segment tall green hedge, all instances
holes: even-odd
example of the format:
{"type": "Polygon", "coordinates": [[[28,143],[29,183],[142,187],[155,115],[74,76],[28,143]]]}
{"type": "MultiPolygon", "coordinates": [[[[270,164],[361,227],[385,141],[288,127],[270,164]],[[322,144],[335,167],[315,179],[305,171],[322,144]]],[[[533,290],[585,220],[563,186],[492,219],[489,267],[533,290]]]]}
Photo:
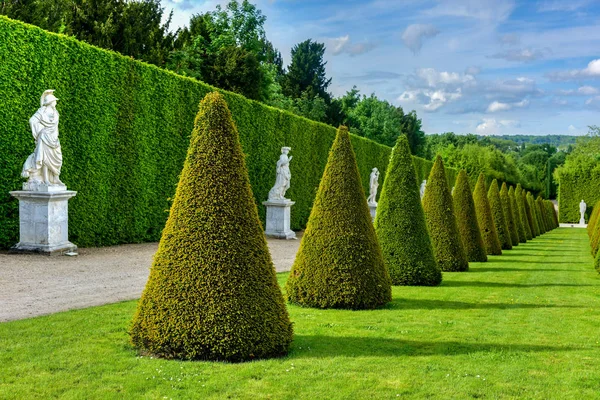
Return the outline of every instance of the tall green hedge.
{"type": "Polygon", "coordinates": [[[512,249],[512,243],[507,223],[504,217],[504,213],[499,191],[498,183],[495,178],[492,182],[488,191],[488,198],[497,233],[503,250],[508,250],[512,249]]]}
{"type": "Polygon", "coordinates": [[[592,210],[591,206],[596,204],[600,199],[600,168],[582,171],[570,171],[562,168],[558,170],[559,186],[558,194],[559,208],[559,221],[562,223],[578,223],[580,219],[579,203],[584,200],[589,208],[586,211],[586,221],[590,217],[592,210]]]}
{"type": "MultiPolygon", "coordinates": [[[[18,240],[18,202],[7,193],[21,187],[20,173],[24,161],[35,147],[27,121],[39,107],[39,98],[45,89],[55,89],[61,118],[60,135],[64,159],[61,179],[79,195],[69,202],[70,240],[83,247],[159,240],[185,157],[198,103],[208,93],[217,89],[203,83],[87,44],[0,16],[0,177],[0,248],[8,248],[18,240]]],[[[251,185],[260,216],[264,222],[265,210],[262,204],[275,180],[275,166],[282,146],[290,146],[294,158],[291,164],[292,181],[287,196],[295,201],[291,222],[293,230],[303,228],[306,224],[335,134],[334,128],[247,99],[237,94],[221,91],[230,107],[246,159],[251,185]]],[[[368,188],[370,170],[376,166],[384,175],[391,152],[390,148],[356,136],[351,136],[364,188],[368,188]]],[[[426,179],[433,162],[414,158],[421,180],[426,179]]],[[[448,169],[448,176],[452,183],[457,171],[448,169]]]]}
{"type": "Polygon", "coordinates": [[[293,335],[292,328],[254,201],[238,133],[222,95],[212,92],[201,102],[190,145],[167,222],[130,330],[132,343],[144,352],[167,358],[239,361],[282,356],[287,353],[293,335]]]}

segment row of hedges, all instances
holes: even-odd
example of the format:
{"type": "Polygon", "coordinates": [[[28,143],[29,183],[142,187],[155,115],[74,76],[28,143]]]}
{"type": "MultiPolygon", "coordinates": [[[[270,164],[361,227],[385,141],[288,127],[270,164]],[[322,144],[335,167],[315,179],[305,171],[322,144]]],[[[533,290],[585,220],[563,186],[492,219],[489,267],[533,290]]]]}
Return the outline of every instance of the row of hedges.
{"type": "Polygon", "coordinates": [[[578,223],[580,219],[579,205],[582,199],[587,203],[586,222],[589,218],[594,204],[600,200],[600,168],[583,171],[579,170],[573,171],[569,171],[562,168],[559,172],[559,193],[558,197],[559,205],[559,221],[562,223],[578,223]]]}
{"type": "MultiPolygon", "coordinates": [[[[34,147],[27,121],[39,107],[39,99],[44,89],[55,89],[61,118],[60,129],[64,163],[61,179],[79,195],[70,201],[70,239],[80,246],[98,246],[159,240],[183,163],[199,102],[213,87],[96,47],[0,16],[0,116],[0,219],[0,248],[6,248],[18,242],[18,202],[7,192],[19,189],[22,181],[20,175],[23,163],[34,147]]],[[[243,149],[246,155],[252,188],[263,222],[265,211],[260,201],[265,200],[275,178],[275,164],[282,146],[291,146],[294,158],[291,164],[292,184],[287,196],[297,202],[292,213],[292,229],[300,229],[305,226],[325,165],[329,149],[335,137],[335,128],[299,117],[222,90],[239,130],[243,149]]],[[[363,184],[367,191],[370,171],[375,166],[383,175],[392,149],[353,135],[352,140],[363,184]]],[[[420,181],[426,178],[432,165],[430,161],[414,158],[420,181]]],[[[453,182],[457,171],[449,170],[449,179],[453,182]]]]}

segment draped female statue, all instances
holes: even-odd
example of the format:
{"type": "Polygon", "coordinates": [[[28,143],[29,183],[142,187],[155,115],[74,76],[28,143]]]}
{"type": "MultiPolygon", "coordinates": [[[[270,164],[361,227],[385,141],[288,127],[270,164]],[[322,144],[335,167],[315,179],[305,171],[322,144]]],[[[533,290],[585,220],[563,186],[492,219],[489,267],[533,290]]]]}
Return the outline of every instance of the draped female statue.
{"type": "Polygon", "coordinates": [[[40,103],[40,107],[34,115],[30,118],[29,122],[36,145],[34,152],[28,157],[24,164],[21,177],[28,178],[28,183],[52,185],[65,185],[59,180],[62,164],[62,155],[60,143],[58,126],[59,122],[59,114],[55,107],[58,100],[53,94],[54,90],[46,90],[41,97],[40,103]]]}
{"type": "Polygon", "coordinates": [[[281,147],[281,155],[277,163],[276,172],[276,181],[273,187],[270,191],[268,197],[269,200],[285,200],[285,192],[290,188],[291,173],[289,168],[289,164],[293,157],[288,158],[288,154],[291,149],[290,147],[281,147]]]}

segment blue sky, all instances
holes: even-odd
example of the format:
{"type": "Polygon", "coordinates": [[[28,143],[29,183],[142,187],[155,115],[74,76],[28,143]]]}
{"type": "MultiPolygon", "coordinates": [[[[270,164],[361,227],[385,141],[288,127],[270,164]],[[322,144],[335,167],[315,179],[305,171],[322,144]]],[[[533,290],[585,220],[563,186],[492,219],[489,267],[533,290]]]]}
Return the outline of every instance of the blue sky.
{"type": "MultiPolygon", "coordinates": [[[[310,38],[325,43],[328,76],[334,79],[330,89],[336,96],[342,95],[354,85],[365,95],[372,93],[408,111],[415,109],[422,119],[425,133],[447,132],[489,134],[586,134],[588,125],[600,124],[600,0],[398,0],[394,1],[372,0],[363,1],[349,0],[255,0],[254,4],[267,16],[266,28],[267,36],[281,52],[287,66],[292,45],[310,38]]],[[[216,4],[226,4],[227,0],[161,0],[167,12],[174,9],[174,27],[185,25],[192,14],[215,9],[216,4]]]]}

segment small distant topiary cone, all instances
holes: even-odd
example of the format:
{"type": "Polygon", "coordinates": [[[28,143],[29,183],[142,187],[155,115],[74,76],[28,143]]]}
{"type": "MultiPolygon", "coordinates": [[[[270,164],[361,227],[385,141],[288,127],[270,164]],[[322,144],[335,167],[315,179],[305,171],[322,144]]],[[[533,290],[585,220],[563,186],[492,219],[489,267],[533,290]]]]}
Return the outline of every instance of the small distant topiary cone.
{"type": "Polygon", "coordinates": [[[456,216],[457,224],[465,253],[469,262],[487,262],[487,252],[481,236],[481,233],[477,219],[473,197],[466,172],[464,169],[459,172],[456,182],[453,197],[454,209],[456,216]]]}
{"type": "Polygon", "coordinates": [[[481,173],[478,178],[473,195],[477,217],[483,241],[488,255],[502,255],[501,245],[496,230],[489,202],[487,194],[488,192],[485,181],[485,177],[483,173],[481,173]]]}
{"type": "Polygon", "coordinates": [[[292,328],[278,283],[253,196],[238,134],[223,96],[215,92],[207,95],[200,104],[186,158],[166,225],[150,271],[150,276],[138,305],[130,331],[132,344],[144,352],[166,358],[218,360],[235,362],[286,355],[292,339],[292,328]]]}
{"type": "Polygon", "coordinates": [[[509,231],[504,217],[504,213],[500,197],[498,184],[496,178],[492,182],[488,191],[488,198],[496,230],[501,246],[502,250],[508,250],[512,249],[512,244],[509,231]]]}
{"type": "Polygon", "coordinates": [[[528,224],[533,238],[539,236],[539,233],[537,234],[534,223],[535,221],[533,217],[532,210],[527,196],[528,194],[529,193],[524,190],[522,192],[522,196],[528,224]]]}
{"type": "Polygon", "coordinates": [[[529,192],[527,192],[526,197],[526,206],[528,209],[528,218],[529,220],[529,215],[531,215],[531,219],[532,229],[534,236],[537,237],[541,234],[539,226],[538,221],[537,215],[534,206],[534,202],[533,195],[529,192]]]}
{"type": "Polygon", "coordinates": [[[595,257],[598,252],[598,250],[600,242],[600,223],[597,222],[594,227],[592,235],[590,239],[591,252],[592,256],[594,256],[595,257]]]}
{"type": "Polygon", "coordinates": [[[452,195],[449,188],[444,166],[441,158],[438,154],[427,181],[427,187],[423,200],[423,207],[435,254],[438,264],[443,271],[468,271],[468,262],[462,244],[462,240],[459,234],[454,211],[452,195]]]}
{"type": "Polygon", "coordinates": [[[526,240],[533,240],[533,234],[529,220],[527,212],[525,197],[524,191],[519,183],[515,191],[515,199],[517,203],[517,207],[518,207],[522,225],[523,225],[526,236],[526,240]]]}
{"type": "Polygon", "coordinates": [[[515,225],[517,229],[518,237],[520,243],[526,243],[527,239],[526,238],[525,229],[523,223],[524,222],[518,207],[515,194],[515,189],[511,186],[508,193],[509,194],[509,198],[513,212],[515,225]]]}
{"type": "Polygon", "coordinates": [[[599,274],[600,272],[600,252],[597,252],[595,257],[594,258],[594,267],[599,274]]]}
{"type": "Polygon", "coordinates": [[[380,247],[376,236],[347,128],[342,126],[338,129],[336,138],[330,150],[328,159],[304,234],[286,285],[287,296],[289,301],[300,305],[321,308],[372,309],[391,301],[391,280],[387,269],[384,264],[380,247]]]}
{"type": "Polygon", "coordinates": [[[554,219],[554,205],[552,201],[548,200],[546,200],[546,204],[548,216],[549,222],[550,220],[551,229],[557,229],[556,222],[554,219]]]}
{"type": "Polygon", "coordinates": [[[376,213],[375,226],[382,251],[385,264],[388,268],[393,285],[422,285],[431,286],[438,285],[442,280],[442,273],[436,261],[428,231],[421,202],[418,184],[408,141],[406,135],[400,135],[392,153],[392,157],[386,171],[386,175],[376,213]]]}
{"type": "Polygon", "coordinates": [[[500,191],[500,198],[504,213],[505,220],[509,231],[512,246],[518,246],[519,242],[519,239],[515,220],[516,221],[512,207],[508,193],[508,186],[504,182],[500,191]]]}

